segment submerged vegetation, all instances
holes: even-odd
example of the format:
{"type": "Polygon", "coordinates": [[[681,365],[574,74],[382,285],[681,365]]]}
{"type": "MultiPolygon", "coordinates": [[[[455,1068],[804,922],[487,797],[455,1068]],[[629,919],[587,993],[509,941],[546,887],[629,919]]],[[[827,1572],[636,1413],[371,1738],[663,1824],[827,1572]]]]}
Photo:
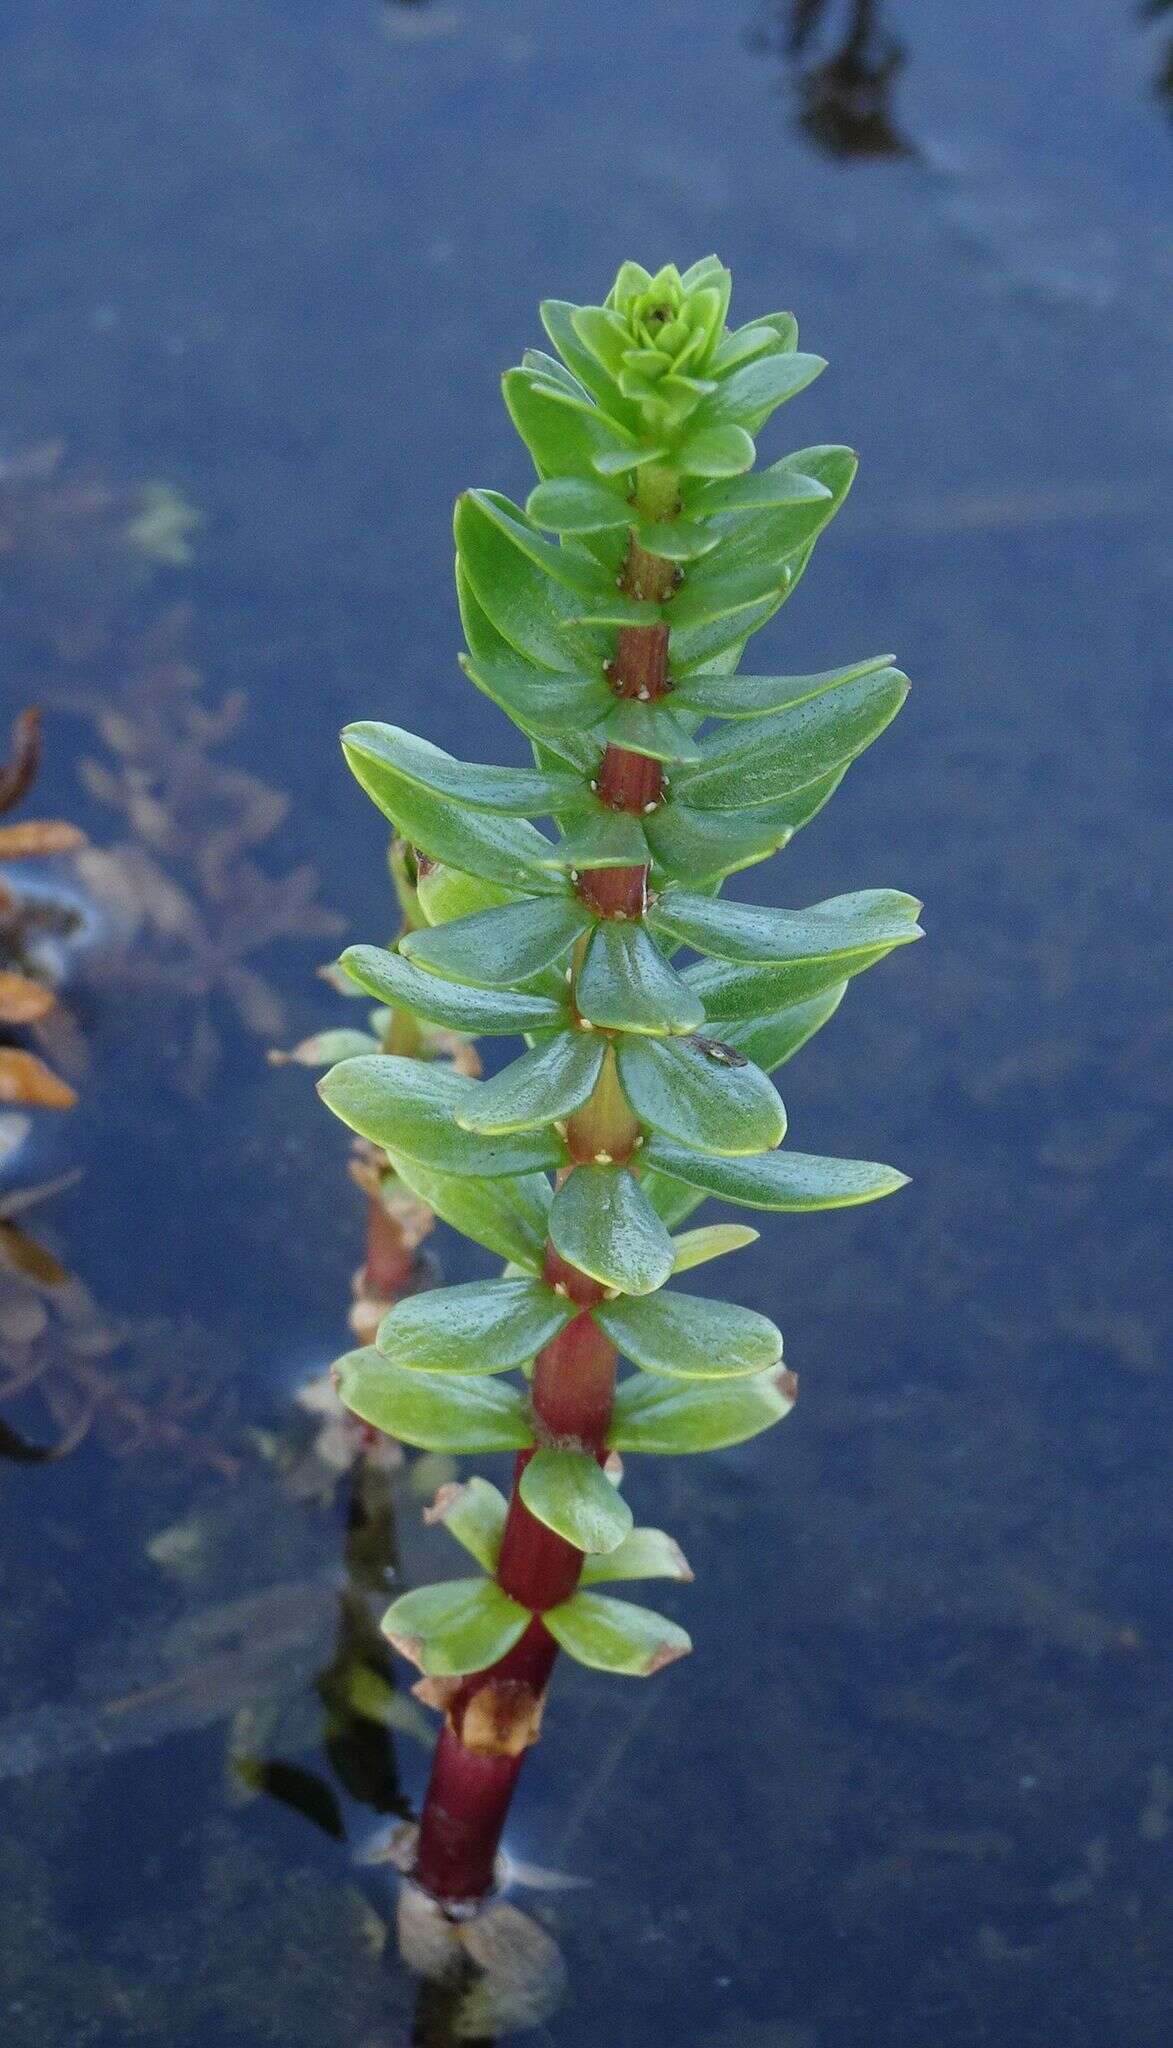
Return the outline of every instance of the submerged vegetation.
{"type": "Polygon", "coordinates": [[[790,1412],[796,1384],[770,1319],[666,1284],[757,1236],[737,1223],[680,1231],[705,1196],[780,1213],[865,1203],[902,1185],[892,1168],[780,1149],[787,1119],[770,1075],[832,1017],[851,978],[919,935],[916,900],[886,888],[837,897],[796,913],[723,901],[722,883],[787,844],[899,710],[908,685],[886,654],[802,678],[737,674],[745,642],[790,596],[856,472],[849,448],[813,446],[755,472],[756,439],[772,413],[825,367],[799,349],[793,316],[777,313],[728,329],[729,273],[712,257],[683,274],[625,264],[602,307],[546,302],[542,316],[558,356],[531,350],[505,380],[505,399],[539,476],[524,510],[494,491],[469,490],[456,507],[457,579],[471,679],[533,743],[533,769],[471,766],[391,725],[351,725],[343,741],[354,774],[411,846],[421,926],[389,950],[352,947],[341,964],[358,985],[394,1013],[471,1033],[525,1036],[527,1051],[483,1083],[394,1049],[346,1057],[320,1084],[326,1101],[437,1213],[509,1262],[503,1279],[435,1291],[392,1307],[375,1338],[336,1367],[342,1400],[370,1424],[426,1449],[518,1453],[510,1499],[479,1477],[440,1496],[435,1512],[482,1573],[402,1595],[385,1619],[392,1641],[421,1668],[420,1696],[445,1713],[413,1869],[423,1892],[446,1903],[484,1897],[521,1759],[536,1739],[558,1649],[597,1669],[648,1677],[691,1647],[680,1625],[598,1586],[692,1574],[665,1531],[638,1527],[619,1487],[625,1454],[715,1450],[750,1438],[790,1412]]]}

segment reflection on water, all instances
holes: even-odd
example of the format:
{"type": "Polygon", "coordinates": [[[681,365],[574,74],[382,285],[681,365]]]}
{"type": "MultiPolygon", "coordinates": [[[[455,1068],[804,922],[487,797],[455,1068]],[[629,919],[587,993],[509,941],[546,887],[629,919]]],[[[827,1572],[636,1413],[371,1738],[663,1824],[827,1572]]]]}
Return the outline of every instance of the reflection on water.
{"type": "MultiPolygon", "coordinates": [[[[1173,36],[1169,36],[1164,42],[1153,77],[1153,91],[1157,98],[1165,102],[1168,111],[1173,115],[1173,36]]],[[[1141,22],[1156,22],[1173,10],[1173,0],[1143,0],[1138,12],[1141,22]]]]}
{"type": "MultiPolygon", "coordinates": [[[[901,0],[568,9],[552,0],[286,0],[253,7],[12,2],[0,99],[13,171],[0,366],[0,644],[4,719],[43,706],[40,780],[0,822],[0,969],[23,1016],[1,1032],[77,1095],[69,1113],[10,1103],[0,1113],[0,1889],[0,2035],[10,2048],[386,2048],[532,2030],[542,2048],[981,2048],[1162,2048],[1168,2032],[1172,1797],[1163,1712],[1169,1639],[1168,1292],[1159,1226],[1173,1022],[1160,954],[1167,552],[1157,513],[1160,138],[1146,83],[1163,66],[1168,11],[1050,5],[1022,21],[948,0],[929,17],[901,0]],[[328,901],[368,932],[393,923],[378,827],[336,763],[337,725],[371,711],[488,758],[501,738],[457,676],[447,527],[452,497],[470,479],[524,488],[494,379],[529,338],[533,300],[610,274],[623,246],[728,254],[746,307],[791,304],[832,366],[789,438],[852,438],[866,460],[834,545],[769,654],[785,670],[891,643],[915,678],[904,730],[829,826],[791,848],[770,893],[801,904],[897,864],[925,876],[933,939],[913,977],[878,981],[792,1073],[794,1142],[872,1140],[915,1172],[901,1217],[818,1219],[742,1255],[745,1299],[781,1320],[805,1393],[783,1448],[630,1473],[643,1518],[685,1529],[699,1579],[680,1598],[698,1653],[659,1696],[564,1671],[507,1845],[515,1882],[476,1954],[397,1895],[393,1852],[422,1786],[431,1736],[377,1634],[385,1592],[449,1568],[422,1510],[453,1469],[357,1443],[322,1378],[345,1333],[421,1265],[428,1220],[320,1119],[305,1069],[270,1070],[271,1045],[312,1062],[330,1030],[376,1038],[386,1021],[322,988],[328,901]],[[15,860],[12,833],[59,821],[89,847],[15,860]],[[916,146],[933,177],[889,175],[881,159],[916,146]],[[778,66],[792,79],[802,134],[778,122],[778,66]],[[398,1947],[443,1971],[422,1995],[398,1947]],[[647,120],[649,78],[683,143],[647,120]]],[[[441,1229],[428,1238],[456,1282],[488,1269],[441,1229]]]]}
{"type": "Polygon", "coordinates": [[[910,156],[916,151],[898,127],[893,108],[895,83],[907,57],[904,44],[882,26],[882,0],[791,0],[788,8],[783,0],[775,24],[751,32],[751,46],[784,55],[790,70],[799,127],[815,145],[836,158],[910,156]]]}

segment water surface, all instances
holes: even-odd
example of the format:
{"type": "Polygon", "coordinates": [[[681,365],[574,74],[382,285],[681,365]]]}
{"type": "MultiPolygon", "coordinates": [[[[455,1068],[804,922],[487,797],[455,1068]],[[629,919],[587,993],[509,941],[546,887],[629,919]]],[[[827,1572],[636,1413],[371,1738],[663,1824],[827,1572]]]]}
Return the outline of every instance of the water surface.
{"type": "MultiPolygon", "coordinates": [[[[69,1009],[43,1047],[80,1095],[68,1115],[41,1114],[5,1165],[5,1192],[85,1171],[21,1221],[76,1278],[41,1335],[2,1325],[36,1375],[2,1409],[26,1450],[77,1437],[70,1455],[3,1466],[0,2036],[14,2048],[338,2048],[407,2042],[415,1989],[395,1960],[388,1873],[355,1857],[421,1790],[427,1755],[402,1699],[387,1740],[345,1739],[316,1678],[369,1647],[361,1592],[339,1601],[348,1494],[293,1456],[292,1390],[341,1348],[362,1204],[304,1071],[270,1069],[264,1050],[349,1016],[313,972],[347,934],[379,938],[390,922],[380,822],[343,773],[334,735],[347,716],[388,716],[472,756],[522,759],[521,744],[459,676],[448,517],[464,484],[525,491],[525,462],[498,398],[498,372],[538,339],[538,296],[597,297],[623,256],[730,261],[742,315],[787,304],[832,368],[771,430],[770,449],[847,439],[864,457],[856,492],[755,659],[800,673],[891,646],[915,681],[907,710],[820,820],[744,892],[796,904],[867,885],[923,894],[931,941],[869,976],[785,1077],[795,1143],[900,1163],[914,1185],[877,1210],[775,1222],[720,1280],[782,1323],[804,1396],[787,1428],[722,1458],[632,1470],[637,1513],[681,1537],[698,1582],[662,1596],[692,1631],[697,1654],[645,1689],[564,1669],[510,1834],[513,1855],[587,1884],[516,1895],[561,1944],[570,1989],[535,2040],[701,2048],[1156,2048],[1168,2029],[1168,1297],[1157,1218],[1167,1196],[1170,1005],[1160,957],[1167,588],[1168,17],[1101,0],[925,8],[668,0],[570,10],[550,0],[261,0],[254,6],[10,1],[3,29],[0,113],[9,148],[0,351],[0,443],[23,524],[4,556],[4,702],[46,705],[46,763],[31,809],[80,822],[100,857],[36,874],[83,908],[81,935],[48,934],[69,1009]]],[[[431,1472],[391,1479],[408,1574],[445,1568],[416,1525],[431,1472]]],[[[490,1270],[446,1232],[438,1248],[450,1280],[490,1270]]]]}

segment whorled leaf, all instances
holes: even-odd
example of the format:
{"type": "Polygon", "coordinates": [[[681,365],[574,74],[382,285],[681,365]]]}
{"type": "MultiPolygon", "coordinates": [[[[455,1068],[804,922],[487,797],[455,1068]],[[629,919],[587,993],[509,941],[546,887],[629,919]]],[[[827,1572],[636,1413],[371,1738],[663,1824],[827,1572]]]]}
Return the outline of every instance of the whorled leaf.
{"type": "Polygon", "coordinates": [[[638,1375],[623,1381],[616,1394],[608,1440],[611,1447],[622,1453],[678,1455],[728,1448],[751,1438],[788,1416],[794,1404],[797,1383],[788,1369],[774,1367],[753,1378],[700,1382],[671,1382],[638,1375]]]}
{"type": "Polygon", "coordinates": [[[572,1658],[588,1667],[623,1675],[650,1676],[692,1649],[690,1638],[680,1626],[638,1605],[592,1592],[580,1591],[565,1603],[547,1611],[542,1618],[551,1635],[572,1658]]]}
{"type": "Polygon", "coordinates": [[[566,1001],[510,988],[478,989],[468,984],[451,982],[418,968],[400,954],[369,945],[349,947],[338,964],[357,986],[386,1004],[409,1011],[439,1025],[474,1036],[503,1035],[554,1028],[570,1023],[566,1001]]]}
{"type": "Polygon", "coordinates": [[[396,1153],[388,1154],[392,1166],[411,1191],[443,1221],[523,1270],[535,1273],[541,1270],[545,1248],[551,1193],[549,1181],[539,1172],[492,1178],[447,1173],[396,1153]]]}
{"type": "Polygon", "coordinates": [[[388,1151],[451,1174],[467,1174],[487,1179],[539,1171],[565,1164],[565,1149],[554,1132],[547,1131],[496,1138],[479,1137],[456,1124],[457,1112],[473,1104],[479,1084],[433,1063],[392,1055],[374,1055],[346,1060],[323,1077],[317,1088],[326,1104],[350,1128],[388,1151]]]}
{"type": "Polygon", "coordinates": [[[373,1346],[351,1351],[336,1362],[333,1371],[341,1401],[356,1415],[393,1438],[423,1450],[462,1453],[508,1451],[527,1448],[534,1442],[533,1425],[527,1400],[516,1386],[494,1378],[476,1378],[459,1374],[424,1374],[394,1367],[373,1346]]]}
{"type": "Polygon", "coordinates": [[[500,1134],[534,1129],[568,1117],[586,1101],[594,1088],[607,1048],[599,1035],[568,1029],[552,1034],[543,1034],[538,1044],[481,1085],[470,1103],[457,1112],[457,1120],[465,1129],[485,1134],[500,1134]]]}
{"type": "Polygon", "coordinates": [[[770,1319],[736,1305],[665,1290],[643,1299],[622,1299],[600,1305],[592,1311],[595,1320],[627,1358],[646,1372],[675,1379],[729,1379],[756,1375],[781,1361],[782,1337],[770,1319]]]}
{"type": "Polygon", "coordinates": [[[520,1497],[531,1514],[565,1540],[584,1552],[606,1553],[614,1550],[632,1530],[632,1511],[603,1472],[595,1457],[584,1451],[568,1448],[542,1447],[527,1461],[519,1482],[520,1497]]]}
{"type": "Polygon", "coordinates": [[[529,1611],[505,1594],[491,1578],[470,1578],[426,1586],[400,1596],[384,1614],[382,1628],[395,1647],[428,1676],[457,1676],[484,1669],[506,1654],[520,1638],[531,1621],[529,1611]]]}
{"type": "Polygon", "coordinates": [[[657,1137],[645,1146],[646,1165],[729,1202],[779,1212],[813,1211],[859,1205],[889,1195],[908,1183],[908,1175],[878,1163],[802,1154],[785,1149],[750,1158],[723,1159],[694,1152],[657,1137]]]}
{"type": "Polygon", "coordinates": [[[376,1341],[378,1351],[394,1366],[422,1372],[494,1374],[514,1369],[530,1360],[559,1332],[573,1313],[565,1301],[537,1277],[511,1277],[477,1282],[411,1295],[393,1305],[381,1321],[376,1341]]]}
{"type": "Polygon", "coordinates": [[[642,922],[605,922],[598,924],[592,935],[576,978],[575,1001],[580,1014],[597,1027],[636,1033],[684,1034],[696,1031],[704,1023],[704,1007],[675,968],[658,951],[642,922]]]}
{"type": "Polygon", "coordinates": [[[778,1145],[786,1131],[786,1114],[781,1100],[767,1076],[735,1048],[709,1035],[684,1039],[625,1038],[619,1042],[617,1056],[620,1079],[635,1114],[647,1128],[696,1149],[726,1155],[758,1153],[778,1145]]]}
{"type": "Polygon", "coordinates": [[[649,1293],[662,1286],[674,1268],[675,1253],[669,1233],[633,1175],[623,1166],[579,1165],[554,1196],[549,1218],[549,1233],[556,1250],[569,1263],[601,1284],[635,1296],[649,1293]]]}
{"type": "Polygon", "coordinates": [[[694,1576],[680,1547],[666,1532],[656,1528],[634,1527],[617,1547],[604,1554],[590,1554],[585,1557],[580,1582],[585,1587],[599,1583],[655,1578],[691,1582],[694,1576]]]}

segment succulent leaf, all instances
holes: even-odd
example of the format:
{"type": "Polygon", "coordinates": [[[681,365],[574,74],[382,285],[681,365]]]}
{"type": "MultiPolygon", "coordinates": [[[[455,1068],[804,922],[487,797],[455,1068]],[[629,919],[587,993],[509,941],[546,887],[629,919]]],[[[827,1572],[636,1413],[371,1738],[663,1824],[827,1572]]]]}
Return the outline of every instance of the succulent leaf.
{"type": "Polygon", "coordinates": [[[569,1601],[548,1611],[543,1617],[546,1627],[569,1655],[586,1666],[622,1675],[649,1676],[692,1649],[687,1633],[676,1624],[639,1605],[591,1592],[578,1592],[569,1601]]]}
{"type": "Polygon", "coordinates": [[[603,1472],[596,1458],[581,1450],[547,1447],[538,1449],[527,1463],[519,1481],[519,1494],[531,1514],[565,1540],[584,1552],[606,1553],[615,1549],[632,1529],[632,1512],[603,1472]]]}
{"type": "Polygon", "coordinates": [[[644,1156],[648,1165],[729,1202],[780,1212],[810,1211],[851,1206],[881,1198],[907,1184],[908,1177],[892,1168],[875,1163],[779,1151],[752,1158],[722,1159],[693,1152],[661,1138],[649,1140],[644,1156]]]}
{"type": "Polygon", "coordinates": [[[647,1294],[662,1286],[674,1268],[675,1254],[669,1232],[634,1176],[624,1167],[588,1164],[577,1167],[554,1196],[549,1219],[550,1241],[565,1260],[604,1286],[633,1295],[647,1294]]]}
{"type": "Polygon", "coordinates": [[[351,1411],[395,1439],[428,1451],[492,1452],[525,1449],[533,1443],[533,1426],[527,1402],[517,1388],[494,1378],[475,1378],[457,1374],[423,1374],[394,1367],[373,1347],[364,1347],[339,1358],[333,1369],[340,1398],[351,1411]]]}
{"type": "Polygon", "coordinates": [[[491,1374],[508,1371],[528,1362],[570,1320],[570,1306],[539,1278],[513,1277],[434,1290],[406,1297],[393,1305],[379,1325],[376,1347],[391,1365],[416,1371],[491,1374]]]}
{"type": "Polygon", "coordinates": [[[601,1305],[591,1313],[625,1356],[644,1371],[675,1379],[729,1379],[756,1375],[781,1361],[782,1337],[769,1318],[731,1304],[665,1290],[643,1299],[622,1299],[601,1305]]]}
{"type": "Polygon", "coordinates": [[[382,1626],[389,1639],[428,1676],[456,1676],[481,1669],[503,1656],[519,1640],[531,1620],[527,1609],[509,1598],[490,1577],[450,1581],[419,1588],[400,1597],[384,1615],[382,1626]]]}

